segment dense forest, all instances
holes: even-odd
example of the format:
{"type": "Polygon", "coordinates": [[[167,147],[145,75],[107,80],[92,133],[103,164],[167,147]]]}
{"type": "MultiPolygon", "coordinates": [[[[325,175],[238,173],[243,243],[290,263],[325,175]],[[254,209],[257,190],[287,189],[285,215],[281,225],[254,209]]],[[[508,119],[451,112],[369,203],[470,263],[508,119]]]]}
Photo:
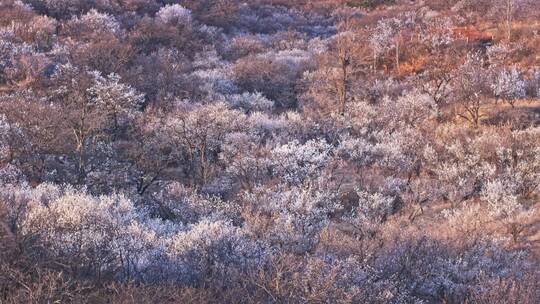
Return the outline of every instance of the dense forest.
{"type": "Polygon", "coordinates": [[[15,0],[0,0],[0,303],[15,303],[540,303],[540,0],[15,0]]]}

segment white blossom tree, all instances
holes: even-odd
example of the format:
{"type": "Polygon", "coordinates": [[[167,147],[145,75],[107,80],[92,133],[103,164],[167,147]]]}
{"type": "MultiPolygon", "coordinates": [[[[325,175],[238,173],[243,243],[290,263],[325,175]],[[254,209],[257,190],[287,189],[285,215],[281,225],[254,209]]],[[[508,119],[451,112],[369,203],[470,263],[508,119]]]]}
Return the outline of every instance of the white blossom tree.
{"type": "Polygon", "coordinates": [[[274,170],[274,174],[290,184],[301,184],[307,180],[316,176],[325,166],[331,155],[332,147],[323,140],[312,140],[308,141],[304,144],[299,143],[297,139],[284,145],[277,147],[272,150],[271,160],[274,170]]]}
{"type": "Polygon", "coordinates": [[[504,69],[499,71],[496,75],[491,87],[495,96],[502,99],[510,104],[514,109],[516,100],[520,99],[525,97],[526,93],[526,84],[516,67],[515,66],[508,70],[504,69]]]}
{"type": "Polygon", "coordinates": [[[195,179],[199,179],[204,184],[209,181],[212,174],[212,164],[217,157],[226,135],[240,130],[246,117],[240,112],[228,109],[226,105],[222,103],[216,103],[208,105],[197,105],[181,104],[175,113],[166,119],[166,128],[171,139],[178,147],[186,152],[187,157],[192,169],[191,174],[195,173],[195,179]]]}
{"type": "Polygon", "coordinates": [[[168,24],[172,24],[186,26],[191,24],[192,20],[191,11],[182,6],[178,4],[171,5],[167,5],[163,7],[157,12],[156,17],[161,22],[168,24]]]}
{"type": "Polygon", "coordinates": [[[74,17],[69,21],[67,25],[70,31],[72,31],[74,36],[77,36],[80,40],[81,38],[92,39],[102,39],[105,37],[110,37],[109,39],[114,37],[119,38],[124,34],[119,23],[112,15],[101,13],[94,9],[93,9],[83,15],[74,17]]]}
{"type": "Polygon", "coordinates": [[[111,74],[104,78],[99,72],[93,72],[94,83],[88,90],[94,103],[105,110],[113,124],[112,128],[114,133],[121,126],[130,120],[132,120],[138,109],[140,109],[144,102],[144,96],[128,85],[121,83],[121,79],[119,75],[115,74],[111,74]]]}
{"type": "Polygon", "coordinates": [[[458,111],[458,116],[468,121],[477,128],[483,115],[482,111],[482,107],[485,102],[488,88],[488,71],[484,66],[484,61],[480,54],[468,54],[466,60],[456,72],[452,82],[453,90],[453,99],[457,105],[462,108],[458,111]]]}

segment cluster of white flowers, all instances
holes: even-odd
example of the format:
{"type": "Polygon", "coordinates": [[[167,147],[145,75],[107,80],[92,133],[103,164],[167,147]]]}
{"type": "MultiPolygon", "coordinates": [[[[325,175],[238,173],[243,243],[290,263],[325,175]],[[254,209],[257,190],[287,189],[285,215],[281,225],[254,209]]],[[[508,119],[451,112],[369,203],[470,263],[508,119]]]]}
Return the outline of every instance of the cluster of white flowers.
{"type": "Polygon", "coordinates": [[[302,184],[307,178],[314,177],[325,165],[330,156],[332,148],[325,140],[312,140],[308,141],[304,144],[299,143],[297,139],[284,145],[275,148],[272,152],[272,160],[274,167],[274,173],[275,175],[292,184],[302,184]]]}
{"type": "Polygon", "coordinates": [[[393,40],[401,24],[400,20],[396,18],[390,18],[388,19],[383,19],[378,22],[376,27],[373,30],[373,32],[369,39],[370,45],[373,50],[375,54],[379,55],[391,49],[394,44],[393,40]]]}
{"type": "Polygon", "coordinates": [[[375,133],[378,142],[376,143],[375,148],[376,152],[380,157],[378,165],[394,169],[396,175],[402,173],[409,173],[413,170],[419,159],[418,151],[422,149],[426,143],[426,139],[419,130],[409,127],[404,127],[395,131],[389,130],[382,130],[375,133]]]}
{"type": "Polygon", "coordinates": [[[215,49],[209,50],[197,53],[195,55],[193,62],[191,63],[193,68],[199,70],[208,70],[222,68],[227,66],[227,62],[222,59],[219,55],[215,49]]]}
{"type": "Polygon", "coordinates": [[[473,241],[464,241],[469,243],[466,251],[459,253],[446,246],[429,240],[411,247],[409,244],[399,244],[393,252],[383,259],[390,264],[384,270],[394,273],[404,269],[411,269],[406,278],[404,278],[405,288],[418,294],[435,298],[443,296],[449,298],[459,299],[475,288],[480,278],[487,279],[500,277],[503,273],[509,276],[516,275],[528,266],[522,251],[510,252],[503,249],[505,240],[483,238],[473,241]],[[411,260],[403,257],[411,257],[411,260]]]}
{"type": "Polygon", "coordinates": [[[249,123],[250,127],[250,133],[259,136],[265,136],[278,133],[285,131],[289,128],[289,122],[287,118],[283,116],[272,116],[262,112],[256,112],[251,114],[248,118],[249,123]]]}
{"type": "Polygon", "coordinates": [[[94,72],[92,73],[95,83],[88,90],[93,99],[93,102],[99,106],[105,108],[110,115],[113,115],[115,120],[122,118],[132,118],[144,102],[144,95],[139,93],[134,89],[128,85],[121,83],[121,79],[120,76],[114,73],[104,77],[98,72],[94,72]],[[117,117],[121,115],[126,117],[117,117]]]}
{"type": "Polygon", "coordinates": [[[442,187],[440,188],[447,199],[455,203],[478,197],[487,203],[491,213],[499,215],[510,214],[519,209],[519,203],[522,198],[528,199],[537,192],[537,188],[540,183],[540,176],[538,172],[540,165],[537,143],[538,139],[538,128],[526,128],[528,129],[502,132],[492,129],[485,130],[475,136],[463,141],[458,141],[445,145],[443,153],[436,158],[432,147],[425,151],[426,164],[431,167],[437,175],[442,187]]]}
{"type": "Polygon", "coordinates": [[[483,67],[485,67],[485,60],[481,54],[477,52],[467,54],[465,61],[455,72],[454,85],[454,91],[457,95],[454,97],[459,98],[470,98],[471,96],[477,98],[481,97],[484,92],[489,73],[489,71],[483,67]]]}
{"type": "Polygon", "coordinates": [[[506,180],[496,179],[487,182],[484,186],[480,197],[489,204],[488,210],[495,216],[510,216],[521,208],[518,202],[518,198],[516,194],[517,190],[517,186],[512,180],[506,180]]]}
{"type": "Polygon", "coordinates": [[[501,144],[498,148],[496,152],[499,161],[498,164],[501,169],[501,175],[517,184],[517,190],[520,195],[527,197],[539,192],[540,180],[540,147],[538,144],[538,138],[540,138],[540,127],[531,127],[524,130],[516,130],[511,132],[509,140],[506,143],[511,145],[506,147],[501,144]]]}
{"type": "Polygon", "coordinates": [[[245,115],[239,111],[230,109],[223,103],[219,102],[207,105],[193,105],[185,103],[179,103],[178,106],[182,108],[178,110],[177,115],[171,115],[166,122],[167,128],[171,132],[170,136],[175,136],[184,145],[190,149],[199,149],[204,148],[210,151],[214,151],[221,145],[225,135],[229,133],[238,131],[245,121],[245,115]]]}
{"type": "Polygon", "coordinates": [[[450,153],[451,160],[439,163],[435,171],[443,186],[443,191],[447,197],[452,202],[457,203],[470,198],[477,192],[481,181],[492,176],[495,172],[495,168],[484,160],[481,157],[477,152],[464,147],[462,143],[456,142],[447,146],[447,152],[450,153]]]}
{"type": "Polygon", "coordinates": [[[20,169],[14,165],[9,163],[4,165],[0,165],[0,183],[5,184],[14,184],[24,182],[25,180],[24,176],[20,169]]]}
{"type": "Polygon", "coordinates": [[[308,251],[314,247],[318,241],[319,235],[322,229],[329,225],[330,218],[334,213],[342,208],[337,199],[336,194],[322,188],[324,185],[318,185],[311,186],[296,186],[289,189],[283,185],[279,185],[275,188],[270,189],[258,188],[251,192],[244,194],[244,199],[256,209],[264,213],[272,216],[272,225],[268,230],[267,241],[273,244],[285,247],[293,251],[302,253],[308,251]]]}
{"type": "Polygon", "coordinates": [[[428,43],[431,47],[436,49],[448,46],[454,41],[452,29],[454,26],[452,20],[449,18],[436,18],[428,21],[428,26],[427,33],[423,34],[424,41],[428,43]]]}
{"type": "Polygon", "coordinates": [[[57,83],[57,87],[54,91],[55,94],[62,95],[70,93],[69,86],[77,86],[77,78],[74,76],[83,72],[77,67],[70,62],[67,62],[56,66],[51,78],[57,83]]]}
{"type": "Polygon", "coordinates": [[[530,81],[530,85],[534,91],[533,94],[536,94],[536,97],[540,98],[540,70],[536,69],[533,73],[530,81]]]}
{"type": "Polygon", "coordinates": [[[265,96],[258,92],[254,93],[245,92],[241,94],[236,94],[227,96],[227,103],[230,104],[231,108],[238,109],[242,109],[248,112],[267,112],[271,110],[274,105],[274,102],[266,98],[265,96]]]}
{"type": "Polygon", "coordinates": [[[497,44],[489,47],[488,46],[486,54],[488,57],[490,63],[495,66],[500,65],[500,64],[505,62],[505,61],[510,55],[514,50],[510,45],[501,43],[497,44]]]}
{"type": "Polygon", "coordinates": [[[303,65],[312,58],[311,53],[307,51],[298,49],[293,49],[291,50],[287,50],[275,52],[273,51],[258,55],[259,58],[263,58],[272,62],[276,62],[285,65],[291,69],[296,70],[303,65]]]}
{"type": "Polygon", "coordinates": [[[185,26],[190,24],[192,18],[191,11],[182,6],[178,4],[174,4],[172,5],[168,5],[163,7],[156,13],[156,18],[160,21],[166,24],[183,25],[185,26]]]}
{"type": "Polygon", "coordinates": [[[515,66],[508,70],[504,69],[499,71],[496,76],[494,81],[491,86],[494,95],[507,101],[512,102],[513,100],[525,97],[526,93],[526,84],[517,68],[515,66]]]}
{"type": "Polygon", "coordinates": [[[181,280],[189,282],[197,281],[208,280],[211,272],[213,277],[219,276],[224,278],[228,267],[235,267],[237,268],[246,267],[249,260],[257,261],[260,255],[255,245],[247,241],[247,235],[243,232],[241,228],[235,227],[229,222],[223,221],[212,221],[204,219],[197,223],[189,226],[186,231],[175,234],[165,241],[165,252],[167,257],[172,261],[174,268],[167,270],[176,274],[181,280]]]}
{"type": "Polygon", "coordinates": [[[58,25],[58,21],[56,19],[46,16],[41,16],[41,15],[32,19],[33,23],[29,25],[31,31],[38,35],[43,35],[51,33],[53,33],[58,25]]]}
{"type": "Polygon", "coordinates": [[[226,166],[226,172],[239,180],[245,185],[251,185],[261,183],[269,174],[271,165],[271,161],[268,157],[269,152],[268,149],[259,149],[258,144],[262,139],[256,135],[251,135],[244,133],[232,133],[226,136],[219,158],[226,166]]]}
{"type": "Polygon", "coordinates": [[[49,197],[50,201],[45,204],[39,201],[30,201],[29,210],[22,225],[25,234],[40,234],[41,238],[59,255],[71,255],[81,258],[81,263],[92,263],[94,258],[98,259],[105,258],[104,255],[115,255],[112,240],[118,237],[124,226],[129,226],[131,222],[136,220],[137,214],[133,205],[129,200],[120,195],[107,196],[96,198],[70,188],[55,191],[55,196],[49,197]]]}
{"type": "Polygon", "coordinates": [[[239,206],[233,202],[226,202],[218,197],[207,195],[201,195],[177,182],[172,182],[163,186],[162,190],[154,195],[155,200],[159,203],[152,208],[151,212],[161,214],[161,216],[167,218],[175,223],[186,224],[195,223],[202,219],[227,220],[236,219],[239,212],[239,206]]]}
{"type": "Polygon", "coordinates": [[[83,15],[74,17],[69,21],[68,26],[75,31],[79,31],[87,33],[91,33],[94,35],[99,35],[110,34],[114,36],[119,36],[123,34],[119,23],[114,16],[105,13],[101,13],[94,9],[93,9],[83,15]]]}
{"type": "Polygon", "coordinates": [[[18,60],[21,56],[26,55],[32,55],[34,52],[34,48],[29,44],[22,42],[17,42],[13,41],[13,34],[11,31],[7,31],[0,29],[0,84],[8,80],[18,73],[18,60]]]}
{"type": "Polygon", "coordinates": [[[355,226],[360,227],[368,223],[372,223],[376,224],[385,221],[388,216],[392,214],[394,206],[395,199],[396,198],[379,193],[370,193],[363,190],[357,189],[356,192],[358,196],[358,206],[353,210],[352,215],[347,217],[348,221],[355,224],[355,226]]]}
{"type": "Polygon", "coordinates": [[[384,97],[381,107],[383,111],[381,118],[384,122],[390,124],[388,128],[404,126],[415,127],[424,120],[433,117],[437,112],[437,106],[433,98],[416,90],[414,91],[405,93],[401,96],[394,100],[388,97],[384,97]]]}
{"type": "MultiPolygon", "coordinates": [[[[18,224],[23,234],[39,236],[55,254],[75,261],[83,271],[109,272],[120,278],[136,274],[143,277],[179,280],[190,282],[201,279],[206,279],[209,271],[224,271],[229,267],[243,267],[256,263],[261,254],[256,244],[250,241],[241,228],[235,226],[228,220],[211,219],[203,217],[188,225],[177,222],[152,219],[144,209],[137,208],[132,201],[121,195],[113,195],[96,197],[88,194],[84,191],[44,184],[35,189],[24,187],[15,188],[3,187],[0,191],[1,196],[13,193],[9,201],[24,204],[27,211],[18,224]]],[[[189,203],[192,204],[207,204],[212,207],[210,202],[189,203]]],[[[177,201],[178,208],[187,201],[177,201]]]]}
{"type": "Polygon", "coordinates": [[[8,138],[10,135],[12,128],[11,124],[8,122],[6,116],[2,114],[0,114],[0,161],[7,159],[9,155],[10,151],[9,142],[8,138]]]}
{"type": "Polygon", "coordinates": [[[340,144],[336,150],[336,154],[343,158],[348,159],[353,161],[357,164],[361,166],[368,165],[372,163],[375,159],[376,155],[375,156],[376,151],[374,145],[365,139],[360,137],[353,137],[348,135],[341,137],[340,144]]]}
{"type": "Polygon", "coordinates": [[[225,67],[219,67],[221,68],[205,69],[201,69],[195,71],[191,74],[202,82],[200,87],[201,91],[205,92],[208,100],[222,100],[226,98],[224,96],[238,92],[238,88],[234,82],[229,69],[225,67]]]}

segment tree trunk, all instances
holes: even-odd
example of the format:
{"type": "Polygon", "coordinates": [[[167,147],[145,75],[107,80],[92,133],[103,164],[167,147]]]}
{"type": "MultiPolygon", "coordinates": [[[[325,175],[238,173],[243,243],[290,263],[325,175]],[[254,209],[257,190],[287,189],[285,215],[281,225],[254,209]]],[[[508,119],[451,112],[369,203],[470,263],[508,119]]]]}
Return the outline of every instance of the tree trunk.
{"type": "Polygon", "coordinates": [[[398,74],[400,73],[399,60],[399,40],[397,40],[396,43],[396,55],[395,53],[396,57],[395,59],[396,61],[396,69],[398,74]]]}
{"type": "Polygon", "coordinates": [[[86,177],[86,172],[85,153],[85,149],[84,144],[83,142],[79,149],[79,153],[78,158],[79,158],[78,163],[78,178],[77,180],[78,184],[83,184],[86,177]]]}
{"type": "Polygon", "coordinates": [[[377,54],[374,50],[373,52],[373,71],[376,71],[377,65],[377,54]]]}
{"type": "Polygon", "coordinates": [[[342,74],[341,77],[341,81],[339,85],[339,93],[338,91],[339,97],[338,95],[339,101],[338,110],[341,115],[345,114],[346,103],[347,99],[347,93],[348,71],[348,67],[350,63],[349,60],[348,56],[345,55],[345,56],[341,58],[341,70],[342,74]]]}
{"type": "Polygon", "coordinates": [[[512,31],[512,27],[513,19],[512,21],[513,9],[513,1],[515,0],[506,0],[506,26],[507,34],[506,32],[507,40],[509,43],[511,40],[512,31]]]}

